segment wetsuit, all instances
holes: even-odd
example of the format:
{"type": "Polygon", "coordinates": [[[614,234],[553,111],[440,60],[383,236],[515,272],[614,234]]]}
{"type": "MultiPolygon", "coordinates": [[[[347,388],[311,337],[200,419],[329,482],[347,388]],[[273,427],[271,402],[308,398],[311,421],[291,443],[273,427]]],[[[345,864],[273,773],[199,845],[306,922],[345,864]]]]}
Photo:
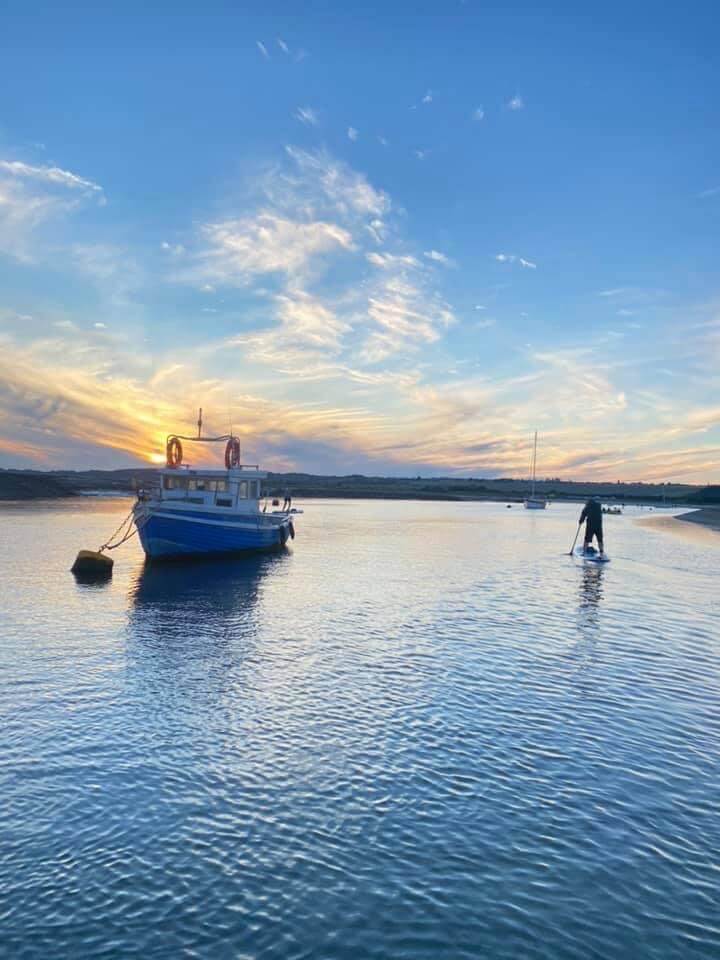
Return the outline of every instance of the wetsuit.
{"type": "Polygon", "coordinates": [[[590,545],[594,537],[596,536],[601,553],[603,549],[602,510],[600,502],[590,499],[586,504],[581,514],[579,523],[586,522],[584,541],[585,548],[590,545]]]}

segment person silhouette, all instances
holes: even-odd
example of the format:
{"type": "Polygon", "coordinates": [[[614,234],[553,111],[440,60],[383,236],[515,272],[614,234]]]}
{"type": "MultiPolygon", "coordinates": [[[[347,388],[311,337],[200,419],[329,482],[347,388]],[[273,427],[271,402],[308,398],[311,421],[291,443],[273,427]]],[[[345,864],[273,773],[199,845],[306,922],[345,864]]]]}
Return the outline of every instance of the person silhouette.
{"type": "Polygon", "coordinates": [[[586,552],[591,548],[592,541],[595,537],[597,541],[600,555],[604,555],[604,544],[602,522],[602,510],[600,500],[596,497],[591,497],[585,505],[580,516],[579,525],[585,522],[585,529],[583,550],[586,552]]]}

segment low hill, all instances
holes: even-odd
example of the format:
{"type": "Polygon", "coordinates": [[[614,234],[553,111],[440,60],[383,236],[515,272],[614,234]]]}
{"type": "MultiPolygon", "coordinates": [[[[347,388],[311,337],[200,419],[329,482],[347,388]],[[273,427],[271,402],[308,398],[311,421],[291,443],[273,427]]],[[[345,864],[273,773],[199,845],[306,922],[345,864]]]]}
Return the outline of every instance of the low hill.
{"type": "Polygon", "coordinates": [[[688,502],[696,504],[720,504],[720,485],[709,485],[693,492],[688,497],[688,502]]]}
{"type": "Polygon", "coordinates": [[[49,474],[44,473],[28,472],[0,471],[0,500],[20,500],[53,499],[71,496],[75,496],[75,491],[59,479],[49,474]]]}
{"type": "MultiPolygon", "coordinates": [[[[528,479],[370,477],[361,475],[323,476],[301,473],[269,473],[263,489],[267,495],[281,497],[288,488],[293,497],[395,499],[520,501],[531,493],[528,479]]],[[[157,481],[158,472],[154,467],[109,471],[0,471],[0,499],[32,499],[68,496],[93,492],[126,494],[141,486],[157,481]]],[[[551,500],[581,500],[593,495],[607,502],[656,504],[717,501],[696,499],[704,492],[697,486],[674,484],[658,485],[643,483],[576,482],[557,479],[538,480],[536,493],[551,500]]],[[[719,490],[710,486],[706,491],[719,490]]]]}

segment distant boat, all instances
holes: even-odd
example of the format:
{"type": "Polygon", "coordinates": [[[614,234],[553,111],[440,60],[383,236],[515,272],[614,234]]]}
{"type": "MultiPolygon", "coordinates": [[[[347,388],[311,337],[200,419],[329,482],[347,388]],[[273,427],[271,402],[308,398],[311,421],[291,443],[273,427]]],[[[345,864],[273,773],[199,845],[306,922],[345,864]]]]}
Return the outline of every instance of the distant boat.
{"type": "Polygon", "coordinates": [[[288,491],[282,509],[267,511],[267,500],[261,508],[262,493],[261,486],[267,475],[256,466],[240,464],[240,440],[232,435],[211,438],[201,437],[201,418],[197,437],[168,436],[166,445],[167,466],[160,470],[160,486],[149,490],[140,490],[133,511],[134,519],[143,549],[149,558],[225,553],[279,548],[295,536],[294,519],[299,512],[292,507],[288,491]],[[199,442],[226,442],[224,470],[196,469],[183,465],[182,441],[199,442]]]}
{"type": "Polygon", "coordinates": [[[537,439],[537,431],[535,431],[532,464],[532,476],[531,493],[530,497],[524,500],[524,505],[526,509],[540,510],[547,508],[547,502],[546,498],[540,496],[536,496],[535,492],[536,482],[537,439]]]}

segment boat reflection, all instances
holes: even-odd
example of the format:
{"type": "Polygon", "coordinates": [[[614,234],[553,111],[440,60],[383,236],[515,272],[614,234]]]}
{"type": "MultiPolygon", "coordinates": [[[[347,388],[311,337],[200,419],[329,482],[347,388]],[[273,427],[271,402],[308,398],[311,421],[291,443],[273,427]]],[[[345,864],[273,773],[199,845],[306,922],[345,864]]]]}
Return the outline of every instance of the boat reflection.
{"type": "Polygon", "coordinates": [[[283,552],[255,556],[156,563],[146,561],[130,588],[130,630],[138,639],[170,641],[176,638],[190,645],[231,633],[243,633],[253,626],[259,597],[265,576],[278,572],[290,555],[283,552]]]}

